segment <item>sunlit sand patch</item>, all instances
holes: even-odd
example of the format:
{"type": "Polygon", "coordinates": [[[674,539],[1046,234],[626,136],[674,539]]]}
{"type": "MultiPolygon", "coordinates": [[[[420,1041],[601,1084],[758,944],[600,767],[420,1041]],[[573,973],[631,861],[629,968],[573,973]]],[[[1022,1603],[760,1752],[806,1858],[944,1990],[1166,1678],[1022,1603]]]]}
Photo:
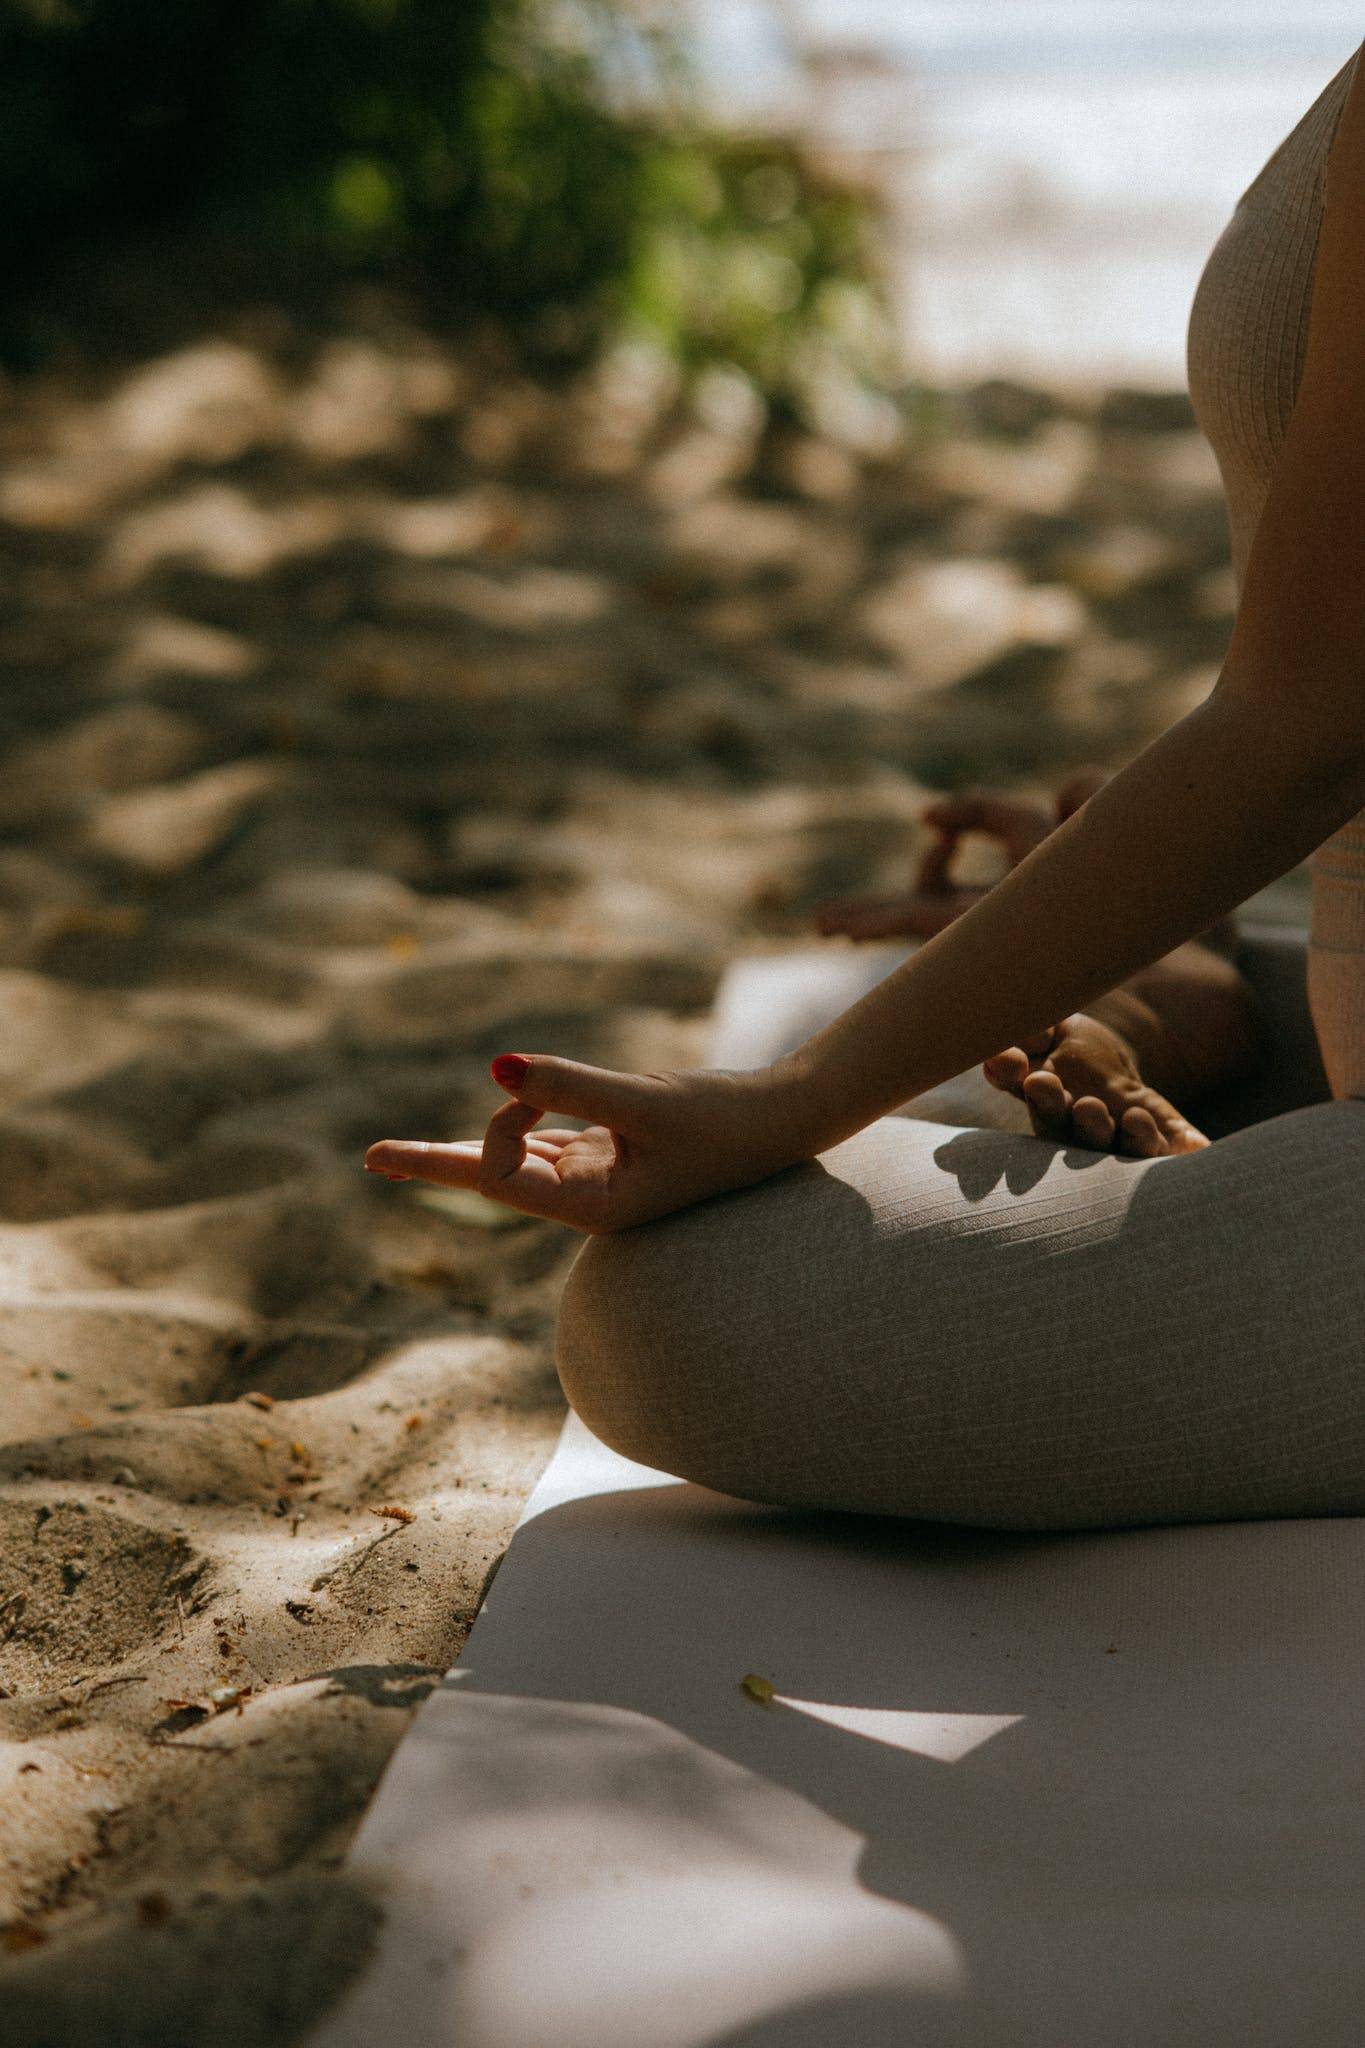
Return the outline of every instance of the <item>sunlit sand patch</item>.
{"type": "Polygon", "coordinates": [[[125,456],[217,462],[231,461],[256,443],[277,436],[281,386],[267,361],[258,353],[221,338],[159,358],[136,369],[108,399],[102,423],[115,447],[125,456]]]}
{"type": "Polygon", "coordinates": [[[247,580],[264,575],[291,559],[323,550],[347,534],[348,520],[345,507],[335,496],[318,494],[277,506],[259,503],[240,487],[218,482],[191,488],[167,499],[128,511],[115,522],[103,559],[102,575],[110,590],[130,589],[166,563],[185,562],[199,565],[222,577],[247,580]]]}
{"type": "Polygon", "coordinates": [[[207,681],[237,681],[249,674],[259,657],[251,642],[242,636],[195,620],[150,611],[135,618],[112,664],[112,679],[123,688],[135,689],[165,678],[199,677],[207,681]]]}

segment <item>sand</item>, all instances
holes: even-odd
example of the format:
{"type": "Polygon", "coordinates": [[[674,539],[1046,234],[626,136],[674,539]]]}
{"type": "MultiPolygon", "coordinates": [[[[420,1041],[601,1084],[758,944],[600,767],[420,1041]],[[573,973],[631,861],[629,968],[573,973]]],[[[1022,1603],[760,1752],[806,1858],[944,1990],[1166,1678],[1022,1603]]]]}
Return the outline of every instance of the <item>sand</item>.
{"type": "Polygon", "coordinates": [[[823,896],[905,879],[924,793],[973,777],[1044,789],[1069,762],[1119,761],[1212,683],[1232,609],[1217,472],[1176,397],[990,390],[943,397],[906,448],[873,458],[793,432],[755,437],[669,409],[641,358],[558,391],[435,335],[372,297],[310,334],[259,310],[124,360],[83,358],[9,384],[0,432],[3,693],[0,708],[0,1773],[0,2034],[7,2047],[288,2042],[363,1956],[374,1914],[336,1866],[414,1705],[455,1656],[561,1420],[551,1328],[572,1239],[483,1203],[365,1181],[360,1155],[381,1134],[476,1134],[496,1101],[488,1057],[518,1047],[641,1067],[695,1061],[724,959],[802,939],[823,896]]]}

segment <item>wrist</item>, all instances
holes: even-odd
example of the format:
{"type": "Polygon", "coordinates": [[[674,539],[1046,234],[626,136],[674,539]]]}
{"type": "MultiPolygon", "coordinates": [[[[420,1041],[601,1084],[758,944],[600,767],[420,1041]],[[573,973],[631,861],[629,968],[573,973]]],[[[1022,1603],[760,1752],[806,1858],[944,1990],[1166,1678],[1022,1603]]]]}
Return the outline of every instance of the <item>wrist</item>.
{"type": "Polygon", "coordinates": [[[811,1041],[779,1059],[767,1071],[767,1083],[772,1097],[775,1117],[794,1159],[812,1158],[860,1130],[872,1117],[860,1115],[840,1077],[811,1041]]]}

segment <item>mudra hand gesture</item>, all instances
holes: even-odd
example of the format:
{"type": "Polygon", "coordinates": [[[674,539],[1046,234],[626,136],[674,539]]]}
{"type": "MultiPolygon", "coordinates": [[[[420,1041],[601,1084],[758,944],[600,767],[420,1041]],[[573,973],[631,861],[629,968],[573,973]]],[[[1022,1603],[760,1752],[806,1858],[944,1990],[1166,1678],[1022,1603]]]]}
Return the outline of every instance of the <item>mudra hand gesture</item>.
{"type": "Polygon", "coordinates": [[[963,792],[932,803],[922,812],[922,821],[937,835],[921,857],[911,892],[901,897],[840,899],[823,904],[815,913],[816,928],[824,936],[843,936],[863,943],[900,937],[930,939],[986,894],[984,887],[953,884],[949,871],[963,835],[974,832],[996,840],[1003,850],[1007,868],[1014,868],[1108,778],[1102,769],[1077,770],[1058,791],[1053,810],[1027,799],[991,791],[963,792]]]}
{"type": "Polygon", "coordinates": [[[647,1221],[715,1194],[751,1184],[808,1156],[819,1141],[804,1132],[797,1110],[800,1094],[777,1067],[745,1072],[707,1069],[651,1074],[618,1073],[559,1058],[505,1054],[492,1063],[493,1077],[513,1098],[494,1113],[481,1142],[429,1143],[387,1139],[371,1147],[364,1161],[369,1172],[473,1190],[530,1215],[550,1219],[591,1234],[611,1232],[647,1221]],[[586,1129],[536,1128],[547,1111],[589,1120],[586,1129]]]}

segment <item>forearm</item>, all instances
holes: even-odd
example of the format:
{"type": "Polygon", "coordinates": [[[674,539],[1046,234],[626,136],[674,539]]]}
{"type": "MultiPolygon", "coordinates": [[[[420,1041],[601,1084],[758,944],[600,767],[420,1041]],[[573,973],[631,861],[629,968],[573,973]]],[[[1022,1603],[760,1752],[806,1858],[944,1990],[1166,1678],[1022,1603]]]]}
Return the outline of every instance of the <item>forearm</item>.
{"type": "Polygon", "coordinates": [[[1115,989],[1303,859],[1365,801],[1361,769],[1329,766],[1330,750],[1291,746],[1248,699],[1217,691],[1110,781],[974,906],[911,956],[889,978],[794,1052],[781,1068],[814,1152],[825,1149],[901,1103],[1115,989]]]}

